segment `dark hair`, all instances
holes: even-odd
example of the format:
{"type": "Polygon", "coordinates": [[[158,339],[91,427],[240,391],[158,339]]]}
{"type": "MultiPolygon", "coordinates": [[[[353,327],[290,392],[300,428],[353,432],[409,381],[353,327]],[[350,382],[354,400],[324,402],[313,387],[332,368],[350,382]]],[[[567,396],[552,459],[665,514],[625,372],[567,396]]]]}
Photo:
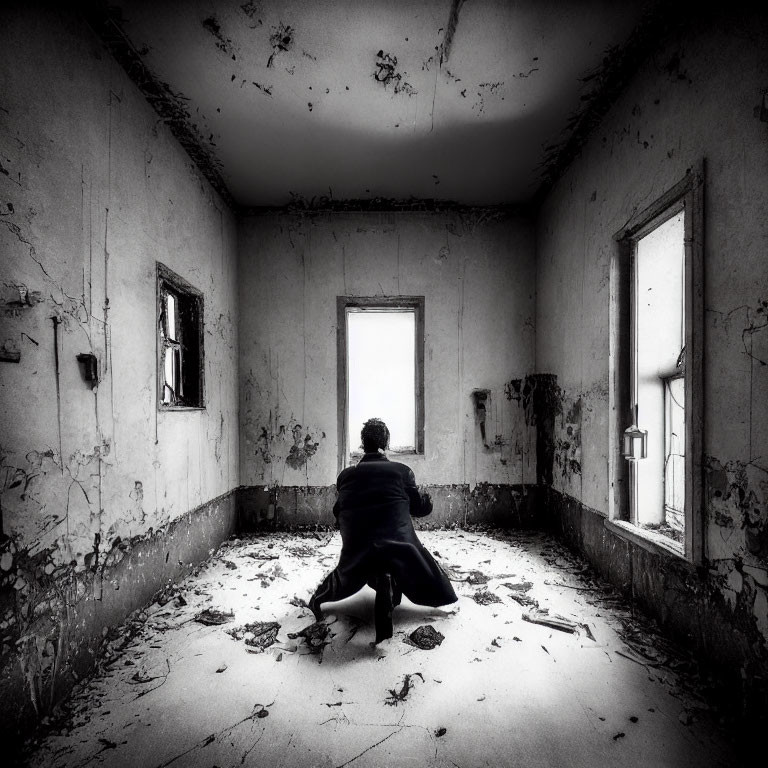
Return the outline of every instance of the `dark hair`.
{"type": "Polygon", "coordinates": [[[379,449],[386,450],[389,444],[390,435],[389,430],[386,425],[381,419],[376,418],[372,418],[365,422],[361,431],[361,437],[363,448],[366,453],[377,452],[379,449]]]}

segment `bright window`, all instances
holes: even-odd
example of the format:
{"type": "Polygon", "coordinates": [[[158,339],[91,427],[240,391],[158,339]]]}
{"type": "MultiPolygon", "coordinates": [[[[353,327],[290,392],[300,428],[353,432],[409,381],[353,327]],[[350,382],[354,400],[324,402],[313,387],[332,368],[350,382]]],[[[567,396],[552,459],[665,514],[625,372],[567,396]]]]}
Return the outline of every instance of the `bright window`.
{"type": "Polygon", "coordinates": [[[340,464],[345,467],[354,455],[362,451],[360,432],[364,422],[373,417],[383,419],[390,431],[390,451],[397,453],[423,453],[423,297],[356,298],[339,297],[339,364],[341,375],[339,385],[340,464]]]}
{"type": "Polygon", "coordinates": [[[360,431],[364,422],[371,417],[383,418],[390,431],[390,449],[397,451],[415,451],[415,311],[411,309],[373,310],[351,309],[347,312],[349,401],[348,435],[350,450],[360,449],[360,431]]]}
{"type": "Polygon", "coordinates": [[[612,261],[612,285],[610,357],[611,395],[611,471],[610,529],[618,534],[699,563],[703,560],[702,476],[703,472],[703,388],[702,383],[703,309],[703,167],[688,172],[684,178],[650,206],[634,216],[616,236],[619,244],[612,261]]]}
{"type": "Polygon", "coordinates": [[[660,532],[682,543],[684,532],[684,517],[673,512],[684,510],[684,358],[685,331],[684,312],[684,266],[685,262],[683,210],[674,216],[638,240],[633,264],[635,305],[633,332],[635,355],[633,391],[638,425],[647,431],[647,458],[633,464],[634,505],[633,516],[637,524],[660,532]]]}

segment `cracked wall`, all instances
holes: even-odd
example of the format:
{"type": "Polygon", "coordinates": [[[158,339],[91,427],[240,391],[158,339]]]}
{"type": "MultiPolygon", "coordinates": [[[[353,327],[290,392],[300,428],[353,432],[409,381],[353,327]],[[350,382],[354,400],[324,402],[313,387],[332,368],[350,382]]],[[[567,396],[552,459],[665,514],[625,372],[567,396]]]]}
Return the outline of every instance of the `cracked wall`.
{"type": "MultiPolygon", "coordinates": [[[[610,260],[616,246],[613,237],[637,211],[642,211],[685,175],[686,170],[705,158],[704,308],[704,477],[705,565],[694,591],[673,580],[666,586],[649,578],[647,589],[649,605],[665,620],[680,627],[711,656],[728,655],[727,643],[740,644],[745,675],[766,666],[768,635],[768,367],[768,273],[766,267],[768,184],[768,124],[761,118],[768,54],[766,14],[722,11],[719,16],[701,14],[673,33],[645,63],[543,203],[537,224],[537,370],[554,372],[561,391],[554,428],[553,490],[600,516],[609,510],[609,432],[611,421],[609,352],[610,260]],[[712,619],[704,622],[686,609],[687,603],[712,619]]],[[[604,531],[590,553],[599,560],[614,557],[604,531]]],[[[641,571],[635,570],[635,589],[641,589],[641,571]]]]}
{"type": "Polygon", "coordinates": [[[0,103],[0,333],[4,351],[0,389],[0,505],[2,516],[0,599],[1,691],[23,670],[25,692],[2,698],[13,703],[15,717],[30,704],[40,715],[48,710],[71,679],[71,664],[91,627],[88,619],[75,619],[86,600],[105,600],[101,615],[119,621],[115,600],[129,611],[127,596],[138,582],[150,586],[161,571],[124,570],[121,580],[111,577],[114,568],[139,544],[164,535],[183,515],[238,486],[235,218],[203,178],[131,82],[82,20],[64,11],[16,10],[4,14],[0,61],[5,80],[0,103]],[[205,293],[206,409],[181,413],[156,411],[156,264],[159,259],[205,293]],[[100,378],[96,386],[84,380],[76,355],[95,354],[100,378]]]}
{"type": "Polygon", "coordinates": [[[511,376],[523,377],[532,371],[534,338],[533,245],[530,222],[521,215],[471,209],[440,212],[356,212],[256,213],[240,220],[240,285],[241,477],[244,486],[329,486],[335,482],[337,471],[337,375],[336,296],[425,295],[425,456],[402,459],[414,468],[419,484],[527,484],[535,482],[535,433],[518,404],[505,396],[505,385],[511,376]],[[472,395],[474,389],[487,390],[483,438],[472,395]]]}

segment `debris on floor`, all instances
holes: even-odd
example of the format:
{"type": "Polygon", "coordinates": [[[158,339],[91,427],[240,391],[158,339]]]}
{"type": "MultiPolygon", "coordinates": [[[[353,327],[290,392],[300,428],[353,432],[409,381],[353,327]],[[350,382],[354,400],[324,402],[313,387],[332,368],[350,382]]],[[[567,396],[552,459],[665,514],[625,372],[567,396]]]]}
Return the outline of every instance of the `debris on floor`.
{"type": "Polygon", "coordinates": [[[287,548],[289,553],[294,556],[303,558],[315,556],[317,553],[315,548],[305,545],[300,546],[287,548]]]}
{"type": "Polygon", "coordinates": [[[494,603],[501,603],[501,600],[495,593],[491,592],[486,588],[475,592],[472,596],[472,599],[477,603],[481,605],[488,605],[494,603]]]}
{"type": "Polygon", "coordinates": [[[590,639],[595,639],[589,627],[586,623],[577,622],[558,615],[550,614],[545,611],[538,611],[535,613],[523,614],[522,619],[527,622],[544,626],[564,632],[571,633],[577,633],[581,630],[585,632],[590,639]]]}
{"type": "Polygon", "coordinates": [[[457,582],[467,582],[467,577],[466,572],[462,571],[457,566],[447,565],[443,565],[442,568],[449,580],[457,582]]]}
{"type": "Polygon", "coordinates": [[[209,625],[219,625],[233,621],[234,621],[234,612],[232,611],[227,612],[211,608],[207,608],[195,615],[194,620],[202,624],[209,625]]]}
{"type": "Polygon", "coordinates": [[[408,644],[424,650],[431,650],[440,645],[444,639],[444,635],[437,631],[430,625],[421,625],[403,640],[408,644]]]}
{"type": "Polygon", "coordinates": [[[277,636],[280,629],[280,624],[276,622],[272,621],[270,622],[254,622],[238,627],[226,630],[226,631],[234,640],[244,640],[245,644],[254,652],[261,653],[276,642],[277,636]]]}
{"type": "Polygon", "coordinates": [[[521,593],[527,593],[533,586],[533,582],[528,581],[514,583],[506,582],[502,585],[514,592],[521,593]]]}
{"type": "Polygon", "coordinates": [[[405,596],[392,617],[400,641],[373,647],[375,592],[369,588],[327,609],[331,621],[313,622],[305,603],[314,588],[335,565],[342,545],[338,532],[312,530],[241,535],[224,543],[208,562],[192,569],[191,575],[161,591],[152,604],[106,633],[96,674],[80,683],[38,745],[28,768],[167,766],[293,765],[297,767],[378,764],[470,765],[498,764],[499,748],[517,765],[530,757],[531,723],[565,721],[572,715],[572,697],[541,697],[538,692],[558,689],[576,693],[597,727],[580,743],[552,741],[551,764],[598,765],[605,762],[605,742],[617,753],[612,763],[630,766],[639,764],[688,768],[730,768],[731,763],[719,757],[718,710],[707,708],[689,653],[664,639],[656,626],[559,543],[544,533],[475,528],[418,532],[428,550],[438,551],[459,596],[459,602],[439,609],[413,605],[405,596]],[[530,727],[499,730],[497,722],[521,722],[521,717],[530,727]],[[615,698],[606,712],[605,689],[615,698]],[[597,635],[599,643],[578,639],[597,635]]]}
{"type": "Polygon", "coordinates": [[[345,644],[348,644],[355,636],[360,628],[363,624],[362,620],[358,619],[357,617],[351,616],[346,616],[346,620],[350,625],[349,629],[349,633],[345,641],[345,644]]]}
{"type": "Polygon", "coordinates": [[[539,608],[539,604],[537,600],[529,596],[524,594],[519,594],[513,593],[508,596],[523,607],[527,607],[537,609],[539,608]]]}
{"type": "Polygon", "coordinates": [[[311,653],[322,657],[323,649],[330,643],[333,636],[330,632],[330,628],[325,621],[314,622],[314,623],[295,633],[289,633],[288,636],[291,639],[303,638],[307,647],[311,653]]]}
{"type": "Polygon", "coordinates": [[[424,678],[421,672],[417,672],[415,673],[407,674],[404,676],[402,685],[400,691],[393,689],[389,689],[389,696],[385,700],[385,704],[392,706],[396,706],[406,700],[413,686],[412,679],[418,676],[424,683],[424,678]]]}

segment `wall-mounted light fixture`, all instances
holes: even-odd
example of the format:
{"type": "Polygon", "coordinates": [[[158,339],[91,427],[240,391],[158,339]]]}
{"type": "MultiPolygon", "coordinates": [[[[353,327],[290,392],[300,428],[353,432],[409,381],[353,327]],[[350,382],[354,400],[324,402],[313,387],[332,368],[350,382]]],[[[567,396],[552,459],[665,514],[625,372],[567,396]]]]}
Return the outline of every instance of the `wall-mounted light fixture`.
{"type": "Polygon", "coordinates": [[[625,459],[632,461],[647,458],[647,440],[648,434],[647,430],[640,429],[637,425],[633,424],[625,430],[623,434],[623,447],[622,454],[625,459]]]}
{"type": "Polygon", "coordinates": [[[95,355],[91,353],[81,353],[76,356],[79,364],[84,381],[91,383],[93,387],[98,383],[99,379],[98,374],[98,361],[95,355]]]}
{"type": "Polygon", "coordinates": [[[471,392],[475,410],[480,426],[481,436],[484,446],[487,447],[486,430],[486,426],[487,402],[490,395],[490,390],[484,389],[476,389],[471,392]]]}

